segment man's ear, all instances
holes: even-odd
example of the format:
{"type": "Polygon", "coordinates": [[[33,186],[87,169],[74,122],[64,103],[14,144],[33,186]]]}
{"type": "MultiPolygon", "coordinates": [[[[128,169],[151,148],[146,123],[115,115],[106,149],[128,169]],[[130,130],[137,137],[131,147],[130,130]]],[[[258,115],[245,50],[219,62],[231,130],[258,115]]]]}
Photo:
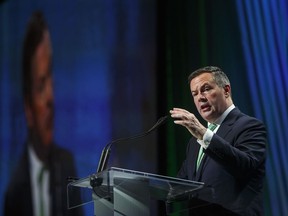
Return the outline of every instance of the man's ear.
{"type": "Polygon", "coordinates": [[[231,86],[229,85],[225,85],[224,87],[224,91],[225,97],[227,97],[231,95],[231,86]]]}
{"type": "Polygon", "coordinates": [[[30,103],[26,100],[25,99],[24,106],[26,119],[28,127],[29,128],[31,128],[33,125],[33,116],[32,112],[31,103],[30,103]]]}

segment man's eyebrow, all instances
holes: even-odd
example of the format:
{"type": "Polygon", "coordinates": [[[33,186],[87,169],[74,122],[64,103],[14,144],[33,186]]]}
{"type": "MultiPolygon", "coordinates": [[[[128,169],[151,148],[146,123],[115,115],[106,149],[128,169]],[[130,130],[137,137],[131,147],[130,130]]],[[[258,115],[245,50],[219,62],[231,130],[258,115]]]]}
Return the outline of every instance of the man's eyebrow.
{"type": "Polygon", "coordinates": [[[202,88],[208,85],[209,86],[210,86],[212,85],[208,82],[204,82],[206,83],[201,84],[199,88],[201,89],[202,88]]]}
{"type": "Polygon", "coordinates": [[[206,82],[202,84],[201,87],[207,85],[212,85],[208,82],[206,82]]]}
{"type": "MultiPolygon", "coordinates": [[[[208,86],[209,87],[212,85],[208,82],[203,83],[200,87],[199,86],[200,91],[204,88],[208,86]]],[[[191,93],[194,93],[198,91],[197,89],[193,89],[195,90],[191,90],[191,93]]]]}
{"type": "Polygon", "coordinates": [[[200,86],[200,90],[202,88],[208,87],[207,86],[211,87],[212,86],[211,83],[207,82],[200,86]]]}

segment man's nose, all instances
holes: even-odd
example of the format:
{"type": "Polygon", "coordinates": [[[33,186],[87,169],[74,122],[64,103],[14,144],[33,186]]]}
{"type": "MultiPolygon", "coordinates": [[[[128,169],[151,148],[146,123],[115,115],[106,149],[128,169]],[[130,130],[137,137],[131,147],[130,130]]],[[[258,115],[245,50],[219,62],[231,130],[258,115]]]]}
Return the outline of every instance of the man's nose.
{"type": "Polygon", "coordinates": [[[197,97],[198,101],[199,102],[207,101],[207,99],[203,93],[199,93],[201,94],[198,94],[198,99],[197,97]]]}
{"type": "Polygon", "coordinates": [[[50,80],[47,82],[46,89],[46,93],[45,91],[47,101],[47,105],[49,106],[53,106],[54,101],[53,90],[52,80],[50,80]]]}

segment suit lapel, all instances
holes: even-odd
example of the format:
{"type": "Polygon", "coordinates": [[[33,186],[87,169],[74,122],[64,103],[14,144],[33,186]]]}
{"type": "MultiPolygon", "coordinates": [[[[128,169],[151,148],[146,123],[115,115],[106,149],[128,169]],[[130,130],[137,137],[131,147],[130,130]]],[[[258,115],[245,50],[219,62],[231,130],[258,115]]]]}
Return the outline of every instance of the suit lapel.
{"type": "MultiPolygon", "coordinates": [[[[237,116],[240,114],[240,110],[238,108],[234,108],[227,116],[222,123],[218,129],[216,133],[219,136],[225,139],[225,138],[229,133],[232,129],[231,125],[232,126],[236,120],[237,116]]],[[[209,157],[205,154],[199,167],[198,171],[196,173],[196,164],[193,164],[194,170],[194,172],[196,180],[199,180],[201,177],[208,163],[211,158],[209,157]]],[[[197,156],[199,151],[200,145],[199,145],[196,157],[195,157],[197,161],[197,156]]]]}
{"type": "MultiPolygon", "coordinates": [[[[191,169],[192,173],[192,177],[193,176],[197,178],[197,174],[198,172],[196,170],[196,165],[199,151],[200,147],[200,145],[195,141],[196,142],[191,145],[196,147],[194,149],[193,147],[192,154],[193,154],[191,158],[194,158],[194,160],[191,160],[192,170],[191,169]]],[[[198,170],[200,169],[201,165],[200,166],[198,170]]]]}
{"type": "Polygon", "coordinates": [[[24,195],[22,198],[25,196],[25,199],[21,200],[21,198],[19,198],[21,202],[24,202],[26,206],[25,207],[25,212],[22,212],[23,214],[28,215],[33,215],[33,204],[31,188],[30,175],[30,165],[28,149],[28,145],[26,142],[25,147],[25,149],[23,153],[24,153],[21,160],[21,169],[18,174],[20,178],[19,178],[18,182],[21,184],[16,184],[16,187],[18,187],[17,191],[18,190],[20,195],[24,195]]]}
{"type": "Polygon", "coordinates": [[[207,161],[211,158],[207,157],[207,156],[205,153],[202,159],[201,163],[197,171],[196,170],[196,164],[194,165],[195,169],[194,167],[195,180],[197,181],[200,181],[202,174],[205,169],[206,164],[207,166],[207,161]]]}
{"type": "Polygon", "coordinates": [[[223,138],[225,138],[229,133],[232,129],[233,128],[232,126],[235,122],[240,113],[241,113],[239,109],[238,108],[234,108],[227,116],[222,123],[218,130],[216,134],[223,138]]]}

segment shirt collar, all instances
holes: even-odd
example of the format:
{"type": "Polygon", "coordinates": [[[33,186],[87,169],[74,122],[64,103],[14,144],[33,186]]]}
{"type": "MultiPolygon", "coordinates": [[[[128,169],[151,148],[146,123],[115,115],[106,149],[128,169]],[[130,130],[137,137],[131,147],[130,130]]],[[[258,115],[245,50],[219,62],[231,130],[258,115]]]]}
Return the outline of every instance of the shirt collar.
{"type": "Polygon", "coordinates": [[[28,149],[31,167],[33,171],[31,172],[34,172],[38,170],[40,170],[43,165],[42,161],[38,158],[35,152],[35,151],[31,145],[28,145],[28,149]]]}
{"type": "MultiPolygon", "coordinates": [[[[231,106],[227,108],[224,112],[214,123],[218,125],[222,125],[221,124],[227,116],[235,107],[235,106],[233,103],[231,106]]],[[[209,122],[208,125],[210,124],[209,122]]]]}

